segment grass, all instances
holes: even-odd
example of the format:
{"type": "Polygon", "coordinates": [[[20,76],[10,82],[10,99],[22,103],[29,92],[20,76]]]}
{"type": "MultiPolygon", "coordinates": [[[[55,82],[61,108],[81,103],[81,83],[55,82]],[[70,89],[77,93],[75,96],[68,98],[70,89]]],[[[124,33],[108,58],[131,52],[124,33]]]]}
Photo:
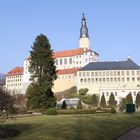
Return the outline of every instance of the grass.
{"type": "Polygon", "coordinates": [[[5,127],[16,129],[21,131],[21,132],[18,136],[11,138],[6,138],[3,140],[112,140],[112,139],[128,130],[137,126],[140,125],[140,114],[136,113],[134,114],[95,114],[69,115],[62,115],[50,116],[44,115],[40,116],[26,117],[14,119],[10,119],[6,121],[5,125],[7,126],[5,127]]]}

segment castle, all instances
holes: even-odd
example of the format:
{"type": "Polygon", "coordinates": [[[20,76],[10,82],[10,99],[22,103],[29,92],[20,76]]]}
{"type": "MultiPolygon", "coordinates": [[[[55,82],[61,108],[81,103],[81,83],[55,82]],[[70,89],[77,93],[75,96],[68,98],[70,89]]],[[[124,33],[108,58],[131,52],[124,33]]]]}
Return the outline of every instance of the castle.
{"type": "MultiPolygon", "coordinates": [[[[116,61],[98,62],[99,54],[91,49],[90,40],[86,23],[86,19],[83,13],[81,24],[79,44],[79,48],[74,49],[70,50],[58,51],[60,52],[54,52],[55,63],[58,73],[57,71],[58,78],[54,82],[53,92],[58,92],[70,88],[73,86],[77,86],[78,90],[81,88],[89,88],[88,94],[97,94],[100,98],[104,94],[107,102],[108,102],[110,94],[114,93],[116,102],[119,103],[122,98],[126,97],[128,93],[132,93],[133,101],[135,102],[137,93],[140,93],[140,67],[136,64],[130,59],[128,59],[125,61],[116,61]]],[[[29,70],[30,62],[30,56],[24,60],[24,67],[17,67],[8,72],[6,76],[6,88],[12,93],[20,93],[25,94],[27,88],[31,82],[30,80],[30,74],[29,70]]]]}

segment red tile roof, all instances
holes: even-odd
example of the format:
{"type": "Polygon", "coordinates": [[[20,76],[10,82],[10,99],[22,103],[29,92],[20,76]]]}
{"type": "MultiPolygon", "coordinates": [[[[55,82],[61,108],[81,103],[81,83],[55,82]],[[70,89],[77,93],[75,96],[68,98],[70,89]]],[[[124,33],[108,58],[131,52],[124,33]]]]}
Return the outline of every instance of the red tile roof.
{"type": "Polygon", "coordinates": [[[69,69],[57,70],[57,74],[59,75],[68,74],[74,74],[81,68],[71,68],[69,69]]]}
{"type": "Polygon", "coordinates": [[[23,75],[23,67],[16,67],[14,68],[5,75],[7,76],[12,76],[19,75],[23,75]]]}
{"type": "MultiPolygon", "coordinates": [[[[83,48],[79,48],[77,49],[67,50],[55,52],[53,54],[54,59],[55,58],[64,57],[68,57],[72,56],[79,55],[83,54],[84,50],[83,48]]],[[[24,60],[30,60],[31,58],[32,57],[28,57],[24,60]]],[[[91,51],[90,48],[89,50],[91,51]]]]}
{"type": "Polygon", "coordinates": [[[79,49],[67,50],[55,52],[54,53],[53,57],[56,58],[63,57],[67,57],[77,55],[83,54],[84,50],[83,48],[77,48],[79,49]]]}

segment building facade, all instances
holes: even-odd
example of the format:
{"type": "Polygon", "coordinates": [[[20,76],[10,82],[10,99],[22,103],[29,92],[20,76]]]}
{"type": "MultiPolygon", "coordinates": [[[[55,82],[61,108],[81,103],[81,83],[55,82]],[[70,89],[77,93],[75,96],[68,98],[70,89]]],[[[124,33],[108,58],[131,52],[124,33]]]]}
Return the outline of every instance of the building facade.
{"type": "MultiPolygon", "coordinates": [[[[71,87],[76,85],[76,73],[80,68],[84,66],[90,62],[95,62],[98,60],[99,54],[92,50],[91,51],[90,45],[90,41],[88,31],[88,29],[86,25],[86,19],[84,15],[84,13],[82,19],[81,24],[80,35],[79,44],[79,48],[74,49],[70,50],[66,50],[62,51],[54,52],[53,56],[55,60],[55,64],[57,69],[57,76],[58,76],[57,80],[54,81],[54,85],[53,90],[54,92],[58,92],[71,88],[71,87]]],[[[24,60],[24,64],[23,81],[23,92],[25,92],[29,84],[31,83],[30,78],[31,75],[29,71],[30,61],[30,57],[28,57],[28,58],[24,60]]]]}
{"type": "Polygon", "coordinates": [[[23,90],[23,84],[22,86],[23,78],[23,67],[17,67],[13,69],[7,73],[6,78],[6,88],[9,92],[10,90],[10,93],[15,94],[19,94],[23,93],[22,88],[23,90]]]}
{"type": "Polygon", "coordinates": [[[129,93],[131,93],[133,98],[133,101],[135,104],[136,96],[139,92],[140,94],[140,66],[139,66],[132,61],[131,59],[127,59],[127,61],[123,61],[105,62],[92,62],[88,64],[84,67],[80,69],[77,73],[77,86],[78,90],[82,88],[87,88],[89,89],[88,94],[95,94],[99,96],[100,99],[103,94],[104,94],[105,97],[108,104],[110,94],[113,93],[117,102],[118,105],[121,100],[121,99],[126,97],[129,93]]]}

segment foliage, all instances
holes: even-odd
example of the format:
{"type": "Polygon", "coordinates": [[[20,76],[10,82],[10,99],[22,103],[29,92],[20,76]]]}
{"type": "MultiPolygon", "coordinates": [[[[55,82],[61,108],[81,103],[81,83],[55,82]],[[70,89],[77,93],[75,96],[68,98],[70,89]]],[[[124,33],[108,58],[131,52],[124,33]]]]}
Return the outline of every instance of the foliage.
{"type": "Polygon", "coordinates": [[[58,101],[62,99],[62,97],[67,98],[73,98],[78,97],[77,91],[77,87],[75,86],[74,86],[70,88],[60,92],[56,92],[55,94],[55,98],[56,97],[58,101]]]}
{"type": "Polygon", "coordinates": [[[140,93],[138,93],[136,97],[136,106],[137,108],[140,107],[140,93]]]}
{"type": "Polygon", "coordinates": [[[80,90],[78,91],[80,95],[85,96],[89,90],[86,88],[80,88],[82,89],[78,89],[80,90]]]}
{"type": "Polygon", "coordinates": [[[8,91],[4,90],[1,88],[0,89],[0,112],[1,112],[5,111],[6,115],[7,118],[8,116],[8,115],[13,113],[14,107],[13,107],[15,99],[14,101],[14,99],[10,94],[8,91]]]}
{"type": "Polygon", "coordinates": [[[46,114],[49,115],[57,115],[57,112],[55,108],[51,108],[47,109],[47,110],[46,114]]]}
{"type": "Polygon", "coordinates": [[[51,89],[53,85],[53,81],[56,80],[57,77],[56,72],[56,66],[54,65],[55,61],[53,57],[53,50],[51,50],[51,46],[48,39],[45,35],[42,34],[37,36],[33,44],[32,51],[30,51],[30,57],[31,57],[29,70],[30,70],[31,74],[32,72],[31,80],[36,83],[37,82],[40,86],[44,86],[51,89]]]}
{"type": "Polygon", "coordinates": [[[57,76],[56,75],[56,67],[54,64],[53,51],[51,50],[51,46],[48,39],[45,35],[41,34],[42,35],[37,36],[33,44],[32,50],[30,53],[30,65],[29,69],[30,73],[32,73],[31,77],[32,83],[28,88],[26,92],[27,98],[27,107],[31,109],[37,108],[40,109],[46,109],[50,108],[55,107],[56,103],[56,99],[52,91],[53,81],[56,80],[57,76]]]}
{"type": "Polygon", "coordinates": [[[26,95],[28,99],[27,102],[27,108],[30,109],[45,109],[52,108],[56,106],[56,100],[54,96],[53,95],[53,91],[52,93],[51,89],[45,90],[47,89],[43,87],[38,85],[39,84],[35,84],[33,83],[27,88],[26,95]]]}
{"type": "Polygon", "coordinates": [[[98,99],[96,94],[93,94],[92,97],[92,102],[93,106],[96,106],[97,108],[98,103],[98,99]]]}
{"type": "Polygon", "coordinates": [[[11,96],[15,99],[14,104],[14,106],[16,109],[25,110],[26,106],[26,98],[24,94],[15,94],[11,96]]]}
{"type": "Polygon", "coordinates": [[[132,95],[133,94],[129,93],[126,98],[126,104],[133,104],[133,100],[132,95]]]}
{"type": "Polygon", "coordinates": [[[116,109],[113,107],[111,107],[110,113],[116,113],[116,109]]]}
{"type": "Polygon", "coordinates": [[[126,112],[129,113],[134,113],[135,111],[135,104],[126,104],[126,112]]]}
{"type": "Polygon", "coordinates": [[[92,114],[96,113],[96,110],[94,109],[71,109],[67,110],[57,110],[57,113],[60,114],[92,114]]]}
{"type": "Polygon", "coordinates": [[[115,107],[116,105],[115,97],[113,93],[111,93],[109,99],[109,106],[111,107],[115,107]]]}
{"type": "Polygon", "coordinates": [[[86,104],[90,104],[91,105],[93,103],[92,98],[93,97],[89,95],[83,96],[79,95],[78,97],[79,97],[81,101],[82,101],[86,104]]]}
{"type": "Polygon", "coordinates": [[[82,102],[81,104],[81,100],[80,99],[77,105],[77,109],[82,109],[83,107],[82,102]]]}
{"type": "Polygon", "coordinates": [[[106,102],[104,94],[102,94],[100,104],[101,107],[106,107],[106,102]]]}
{"type": "Polygon", "coordinates": [[[121,112],[126,109],[126,98],[122,98],[119,106],[120,106],[119,111],[121,111],[121,112]]]}
{"type": "Polygon", "coordinates": [[[63,109],[67,109],[67,105],[65,100],[64,100],[61,107],[63,109]]]}

